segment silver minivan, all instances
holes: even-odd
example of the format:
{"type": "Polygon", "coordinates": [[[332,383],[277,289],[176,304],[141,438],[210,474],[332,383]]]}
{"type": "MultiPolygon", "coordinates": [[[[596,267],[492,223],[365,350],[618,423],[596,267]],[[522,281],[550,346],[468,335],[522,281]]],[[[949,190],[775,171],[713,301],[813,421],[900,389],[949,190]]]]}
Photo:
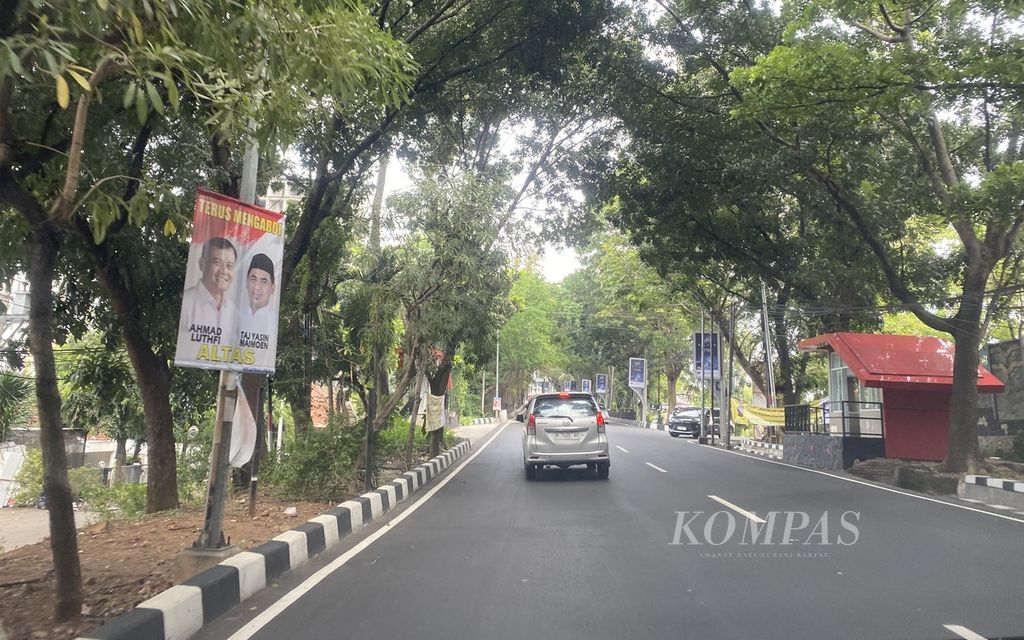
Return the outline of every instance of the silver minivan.
{"type": "Polygon", "coordinates": [[[527,479],[534,479],[538,470],[545,466],[557,466],[563,468],[575,465],[584,465],[597,473],[598,478],[608,478],[610,462],[604,414],[591,394],[578,392],[541,393],[533,397],[515,418],[523,424],[523,462],[527,479]]]}

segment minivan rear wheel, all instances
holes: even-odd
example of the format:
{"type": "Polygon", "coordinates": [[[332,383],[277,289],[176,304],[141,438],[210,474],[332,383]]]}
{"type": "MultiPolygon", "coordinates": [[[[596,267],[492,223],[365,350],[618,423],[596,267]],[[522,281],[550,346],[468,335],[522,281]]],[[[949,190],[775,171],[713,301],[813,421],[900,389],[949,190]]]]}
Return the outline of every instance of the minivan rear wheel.
{"type": "Polygon", "coordinates": [[[600,479],[606,479],[609,477],[609,473],[610,463],[606,462],[597,463],[597,477],[600,479]]]}
{"type": "Polygon", "coordinates": [[[536,478],[537,466],[530,464],[525,464],[525,475],[528,480],[533,480],[536,478]]]}

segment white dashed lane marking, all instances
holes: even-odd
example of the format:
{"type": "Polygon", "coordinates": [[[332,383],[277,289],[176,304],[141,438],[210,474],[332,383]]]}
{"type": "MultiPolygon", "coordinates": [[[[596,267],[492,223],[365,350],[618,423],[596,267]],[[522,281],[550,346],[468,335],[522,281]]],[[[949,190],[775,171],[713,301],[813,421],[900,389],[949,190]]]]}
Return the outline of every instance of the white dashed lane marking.
{"type": "Polygon", "coordinates": [[[659,467],[649,462],[644,463],[657,471],[664,473],[668,472],[664,469],[659,467]]]}
{"type": "Polygon", "coordinates": [[[629,450],[623,447],[616,445],[616,448],[620,450],[625,453],[629,453],[629,450]]]}
{"type": "Polygon", "coordinates": [[[756,523],[763,524],[767,521],[760,518],[753,513],[742,508],[715,495],[708,495],[708,497],[715,501],[744,516],[756,523]]]}
{"type": "Polygon", "coordinates": [[[956,634],[965,640],[986,640],[986,638],[960,625],[950,625],[943,625],[946,629],[956,634]]]}

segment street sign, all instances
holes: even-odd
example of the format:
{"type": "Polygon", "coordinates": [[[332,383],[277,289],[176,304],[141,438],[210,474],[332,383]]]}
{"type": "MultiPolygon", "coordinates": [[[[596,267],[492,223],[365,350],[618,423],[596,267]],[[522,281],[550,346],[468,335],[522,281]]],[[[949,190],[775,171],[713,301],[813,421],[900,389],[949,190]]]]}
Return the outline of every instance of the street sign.
{"type": "Polygon", "coordinates": [[[492,406],[492,410],[495,411],[500,411],[501,409],[502,401],[500,397],[495,397],[493,400],[492,406]]]}
{"type": "Polygon", "coordinates": [[[600,373],[595,376],[596,380],[595,389],[595,393],[601,394],[605,394],[608,392],[607,381],[607,374],[600,374],[600,373]]]}
{"type": "Polygon", "coordinates": [[[693,333],[694,353],[694,361],[693,372],[699,378],[720,378],[719,334],[714,332],[697,333],[693,333]]]}
{"type": "Polygon", "coordinates": [[[582,382],[582,391],[586,393],[590,393],[591,391],[591,382],[593,382],[589,379],[583,379],[582,382]]]}
{"type": "Polygon", "coordinates": [[[646,360],[643,358],[629,358],[629,368],[628,387],[636,389],[641,389],[646,387],[646,360]]]}

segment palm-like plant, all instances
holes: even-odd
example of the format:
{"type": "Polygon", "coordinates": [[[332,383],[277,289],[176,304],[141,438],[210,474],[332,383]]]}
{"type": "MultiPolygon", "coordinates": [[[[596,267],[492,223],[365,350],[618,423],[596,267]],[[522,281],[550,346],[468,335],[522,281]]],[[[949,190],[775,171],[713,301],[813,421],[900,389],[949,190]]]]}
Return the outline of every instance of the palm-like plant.
{"type": "Polygon", "coordinates": [[[0,442],[7,440],[12,427],[27,423],[31,410],[31,399],[33,388],[31,379],[10,371],[0,370],[0,442]]]}

